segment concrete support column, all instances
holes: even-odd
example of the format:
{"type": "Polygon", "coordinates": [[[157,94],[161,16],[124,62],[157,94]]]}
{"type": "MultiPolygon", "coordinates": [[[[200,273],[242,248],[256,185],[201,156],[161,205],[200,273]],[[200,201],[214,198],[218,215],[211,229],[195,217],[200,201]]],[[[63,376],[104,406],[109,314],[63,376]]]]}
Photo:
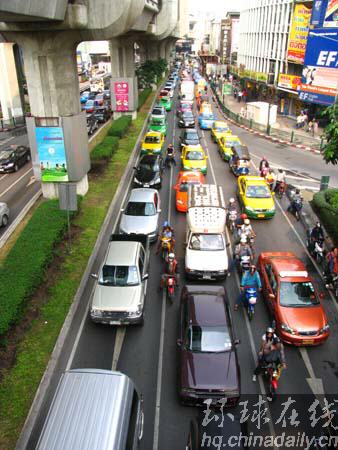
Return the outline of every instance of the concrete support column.
{"type": "Polygon", "coordinates": [[[109,42],[110,53],[111,61],[111,69],[112,77],[120,77],[121,75],[120,71],[121,69],[121,63],[123,63],[122,58],[121,47],[118,39],[114,38],[112,38],[109,42]]]}
{"type": "Polygon", "coordinates": [[[123,75],[127,77],[134,77],[135,75],[135,60],[134,47],[134,43],[132,42],[127,42],[123,47],[123,75]]]}
{"type": "Polygon", "coordinates": [[[159,42],[157,41],[147,41],[145,45],[145,49],[146,57],[147,60],[155,60],[159,59],[159,42]]]}
{"type": "Polygon", "coordinates": [[[4,120],[9,120],[16,117],[22,117],[23,113],[16,69],[12,43],[0,43],[0,100],[2,112],[4,120]]]}
{"type": "Polygon", "coordinates": [[[166,57],[166,40],[163,40],[159,42],[159,58],[165,59],[166,57]]]}

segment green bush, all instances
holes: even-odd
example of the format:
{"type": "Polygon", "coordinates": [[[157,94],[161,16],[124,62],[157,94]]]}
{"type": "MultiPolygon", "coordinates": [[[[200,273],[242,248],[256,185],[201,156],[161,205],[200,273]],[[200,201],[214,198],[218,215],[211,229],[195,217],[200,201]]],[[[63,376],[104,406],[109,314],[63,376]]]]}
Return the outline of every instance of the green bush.
{"type": "Polygon", "coordinates": [[[130,115],[124,115],[118,118],[119,119],[114,120],[108,132],[109,137],[110,136],[116,136],[120,138],[124,136],[125,135],[127,130],[131,123],[132,119],[130,115]]]}
{"type": "Polygon", "coordinates": [[[139,93],[138,100],[138,111],[143,106],[150,94],[151,94],[152,90],[151,88],[146,88],[141,92],[139,93]]]}
{"type": "Polygon", "coordinates": [[[338,189],[326,189],[315,194],[311,203],[312,207],[318,216],[335,245],[338,245],[338,225],[337,227],[338,219],[338,189]]]}
{"type": "Polygon", "coordinates": [[[112,156],[114,152],[118,149],[119,139],[118,137],[114,136],[106,136],[101,143],[96,146],[95,147],[92,151],[90,155],[91,160],[94,161],[105,160],[109,160],[112,156]]]}
{"type": "Polygon", "coordinates": [[[45,272],[48,266],[53,259],[53,250],[55,245],[62,239],[67,228],[67,219],[66,212],[59,210],[58,200],[52,200],[44,202],[39,206],[5,259],[0,269],[0,336],[8,331],[11,325],[15,323],[21,318],[24,307],[27,300],[38,286],[42,283],[45,272]]]}

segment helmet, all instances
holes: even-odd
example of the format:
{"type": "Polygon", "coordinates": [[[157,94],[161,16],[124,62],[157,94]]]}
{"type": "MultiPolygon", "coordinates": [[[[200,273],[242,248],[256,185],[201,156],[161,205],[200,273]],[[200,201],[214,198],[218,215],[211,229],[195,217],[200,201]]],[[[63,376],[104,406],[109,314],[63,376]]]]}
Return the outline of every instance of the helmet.
{"type": "Polygon", "coordinates": [[[244,213],[240,215],[240,218],[244,220],[245,219],[247,219],[247,215],[244,213]]]}
{"type": "Polygon", "coordinates": [[[246,225],[249,225],[250,223],[250,221],[247,217],[244,221],[245,226],[246,225]]]}
{"type": "Polygon", "coordinates": [[[242,235],[240,239],[240,243],[247,243],[247,237],[244,235],[242,235]]]}
{"type": "Polygon", "coordinates": [[[170,226],[168,221],[165,221],[163,224],[163,228],[165,228],[169,226],[170,226]]]}
{"type": "Polygon", "coordinates": [[[266,332],[266,334],[274,334],[274,330],[275,331],[272,327],[267,327],[266,332]]]}
{"type": "Polygon", "coordinates": [[[168,259],[170,260],[174,260],[175,258],[175,254],[172,252],[168,254],[168,259]]]}
{"type": "Polygon", "coordinates": [[[230,198],[229,201],[230,205],[231,204],[235,202],[235,199],[234,198],[230,198]]]}
{"type": "Polygon", "coordinates": [[[317,220],[316,225],[317,227],[321,227],[321,223],[318,221],[317,220]]]}

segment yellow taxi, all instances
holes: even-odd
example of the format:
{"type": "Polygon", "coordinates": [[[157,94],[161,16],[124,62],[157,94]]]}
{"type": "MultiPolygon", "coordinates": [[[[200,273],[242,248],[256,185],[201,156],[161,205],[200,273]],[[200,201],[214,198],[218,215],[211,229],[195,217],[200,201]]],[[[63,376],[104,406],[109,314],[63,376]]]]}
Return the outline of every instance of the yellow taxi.
{"type": "Polygon", "coordinates": [[[181,158],[182,169],[191,171],[192,170],[198,170],[206,176],[207,170],[207,160],[208,156],[206,155],[204,150],[201,145],[193,145],[189,146],[183,146],[181,158]]]}
{"type": "Polygon", "coordinates": [[[223,121],[215,121],[211,129],[211,136],[214,141],[215,142],[223,136],[227,135],[232,134],[232,133],[227,123],[223,121]]]}
{"type": "Polygon", "coordinates": [[[147,132],[141,144],[141,154],[161,154],[163,145],[164,143],[164,135],[160,132],[152,131],[148,131],[150,132],[147,132]]]}
{"type": "Polygon", "coordinates": [[[237,181],[238,185],[238,197],[243,210],[249,218],[260,219],[265,219],[272,218],[275,214],[275,204],[273,196],[274,196],[264,178],[257,176],[248,175],[244,176],[239,176],[237,181]]]}
{"type": "Polygon", "coordinates": [[[234,147],[237,145],[241,145],[241,142],[237,135],[228,134],[224,136],[222,136],[217,140],[219,155],[220,153],[221,158],[225,160],[225,161],[229,161],[231,157],[233,154],[232,147],[234,147]]]}

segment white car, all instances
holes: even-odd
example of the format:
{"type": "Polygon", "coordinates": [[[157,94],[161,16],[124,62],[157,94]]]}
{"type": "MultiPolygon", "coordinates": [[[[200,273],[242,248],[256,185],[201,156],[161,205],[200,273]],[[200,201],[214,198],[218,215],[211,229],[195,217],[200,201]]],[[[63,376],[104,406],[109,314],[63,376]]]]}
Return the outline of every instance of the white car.
{"type": "Polygon", "coordinates": [[[125,208],[121,210],[122,214],[120,224],[120,234],[140,234],[147,235],[152,242],[157,240],[158,232],[158,226],[160,211],[160,199],[158,191],[154,189],[144,188],[136,188],[131,191],[129,199],[125,208]]]}
{"type": "Polygon", "coordinates": [[[9,219],[9,209],[7,204],[3,202],[0,202],[0,226],[4,226],[3,227],[7,226],[9,219]]]}

